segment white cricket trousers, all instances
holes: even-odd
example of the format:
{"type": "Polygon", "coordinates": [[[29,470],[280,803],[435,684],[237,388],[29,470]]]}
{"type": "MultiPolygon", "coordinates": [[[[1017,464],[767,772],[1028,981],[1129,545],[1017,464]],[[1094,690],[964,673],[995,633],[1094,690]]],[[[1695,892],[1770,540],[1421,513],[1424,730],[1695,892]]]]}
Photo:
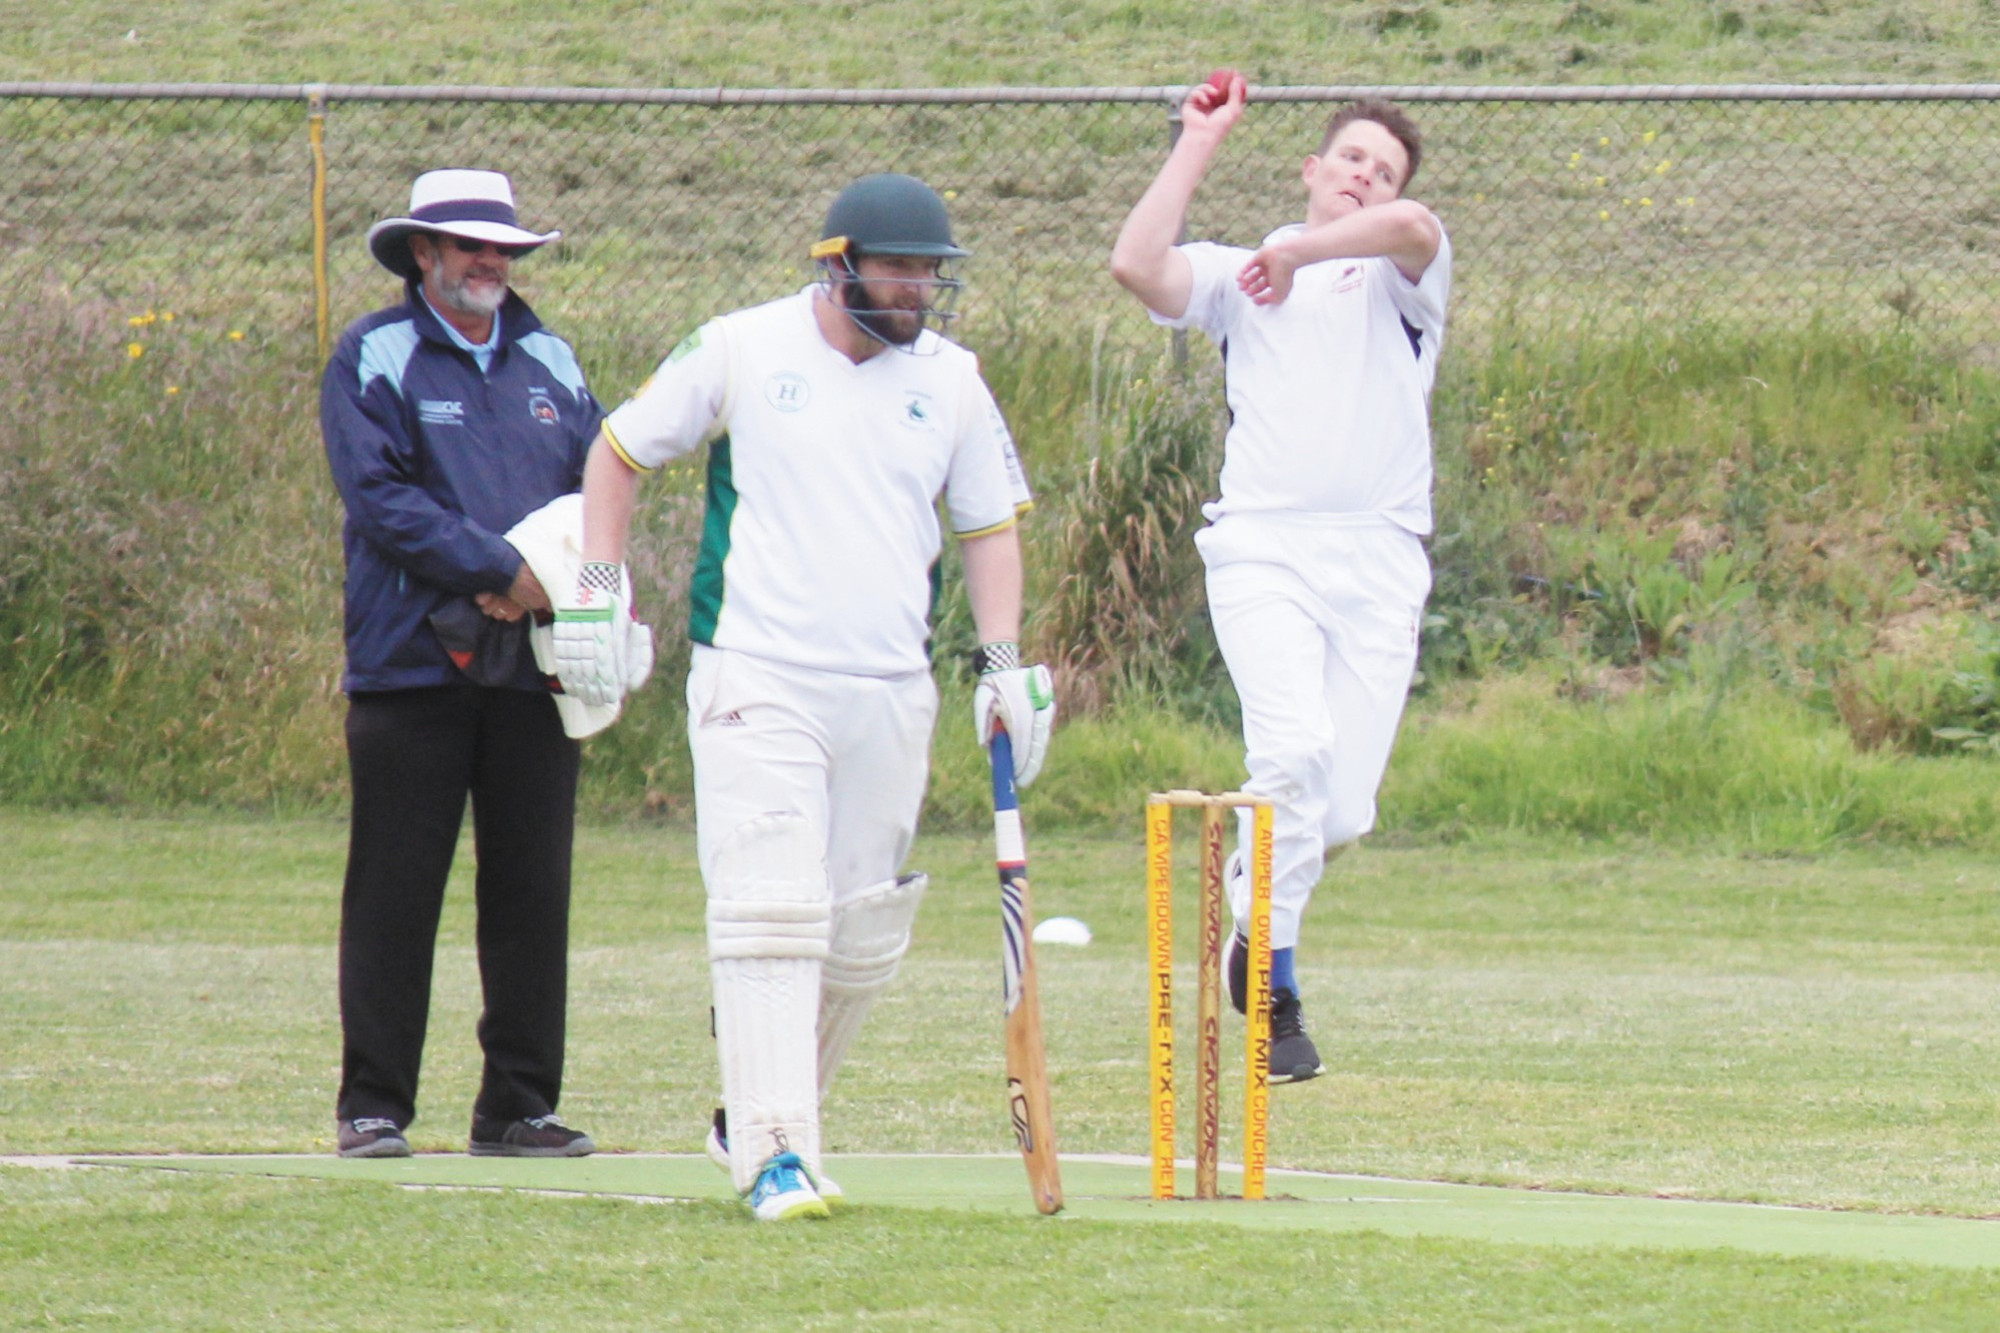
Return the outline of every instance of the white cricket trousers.
{"type": "Polygon", "coordinates": [[[827,868],[836,912],[851,896],[895,878],[912,845],[928,775],[930,742],[939,705],[935,685],[928,671],[889,678],[850,675],[796,667],[724,649],[695,644],[687,683],[688,729],[694,766],[699,858],[705,878],[721,840],[750,820],[771,813],[799,814],[826,837],[827,868]]]}
{"type": "MultiPolygon", "coordinates": [[[[1374,827],[1377,796],[1415,669],[1423,605],[1432,583],[1428,557],[1418,536],[1378,516],[1256,512],[1223,516],[1197,534],[1213,627],[1241,703],[1248,775],[1243,789],[1274,801],[1272,947],[1295,947],[1303,913],[1329,856],[1374,827]]],[[[1231,883],[1231,907],[1239,924],[1248,914],[1248,877],[1231,883]]],[[[1250,814],[1240,818],[1239,845],[1249,847],[1250,814]]]]}
{"type": "MultiPolygon", "coordinates": [[[[697,645],[688,678],[689,734],[695,769],[699,860],[709,899],[709,933],[716,1037],[734,1183],[739,1191],[750,1190],[763,1163],[777,1152],[797,1151],[811,1172],[821,1171],[819,1105],[824,969],[845,905],[893,882],[911,844],[924,790],[937,695],[927,671],[886,679],[804,669],[697,645]],[[821,931],[816,955],[802,928],[816,920],[821,931]]],[[[848,1015],[849,1039],[860,1017],[848,1015]]]]}

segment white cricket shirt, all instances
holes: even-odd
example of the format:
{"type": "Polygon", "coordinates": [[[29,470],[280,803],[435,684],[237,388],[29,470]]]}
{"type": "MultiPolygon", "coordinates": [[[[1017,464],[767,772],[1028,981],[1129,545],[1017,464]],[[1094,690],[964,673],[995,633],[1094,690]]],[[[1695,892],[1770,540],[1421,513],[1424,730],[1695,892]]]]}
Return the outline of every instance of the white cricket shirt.
{"type": "MultiPolygon", "coordinates": [[[[1451,274],[1451,248],[1441,230],[1439,250],[1417,284],[1409,282],[1388,258],[1334,259],[1299,268],[1286,301],[1260,308],[1238,289],[1237,275],[1254,251],[1208,243],[1181,245],[1194,273],[1189,305],[1181,319],[1152,315],[1160,325],[1200,328],[1222,348],[1227,398],[1232,420],[1226,437],[1220,502],[1207,508],[1211,519],[1259,510],[1382,516],[1421,536],[1431,532],[1432,461],[1429,405],[1444,329],[1451,274]]],[[[1273,231],[1266,244],[1303,229],[1296,224],[1273,231]]]]}
{"type": "Polygon", "coordinates": [[[970,352],[925,330],[913,354],[890,348],[857,365],[827,343],[814,319],[811,286],[798,294],[711,320],[681,343],[633,398],[607,416],[603,429],[616,450],[635,467],[650,470],[708,444],[706,518],[693,579],[689,633],[695,641],[807,668],[887,677],[926,668],[934,567],[942,546],[937,500],[942,492],[954,534],[966,538],[1010,527],[1032,502],[1009,432],[970,352]]]}

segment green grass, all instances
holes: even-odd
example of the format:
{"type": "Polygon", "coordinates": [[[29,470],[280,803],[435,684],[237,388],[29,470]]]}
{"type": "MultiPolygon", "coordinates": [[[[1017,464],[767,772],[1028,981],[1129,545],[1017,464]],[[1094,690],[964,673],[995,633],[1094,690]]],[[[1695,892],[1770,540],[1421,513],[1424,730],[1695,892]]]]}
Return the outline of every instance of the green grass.
{"type": "MultiPolygon", "coordinates": [[[[2000,380],[1969,354],[1825,326],[1760,334],[1697,325],[1640,338],[1524,336],[1448,366],[1438,394],[1439,530],[1421,688],[1391,773],[1384,825],[1408,836],[1450,838],[1493,829],[1740,838],[1765,851],[1818,850],[1841,839],[1990,845],[1992,736],[2000,733],[1999,562],[2000,503],[1987,495],[2000,421],[2000,380]],[[1973,739],[1983,756],[1916,758],[1946,751],[1939,728],[1973,739]]],[[[0,660],[0,788],[15,802],[327,810],[341,804],[337,512],[312,424],[310,379],[285,360],[247,354],[223,329],[181,318],[136,362],[123,353],[124,320],[50,297],[20,307],[24,336],[0,352],[0,375],[21,387],[23,408],[0,425],[0,660]]],[[[1013,402],[1042,502],[1026,527],[1031,648],[1056,666],[1065,719],[1043,787],[1053,821],[1080,829],[1128,819],[1140,788],[1239,782],[1234,702],[1209,633],[1189,532],[1217,465],[1214,383],[1144,384],[1025,333],[988,356],[1001,395],[1013,402]]],[[[656,682],[588,752],[585,808],[622,817],[647,804],[686,816],[691,788],[677,681],[684,670],[685,560],[703,500],[692,468],[647,486],[632,560],[665,651],[656,682]]],[[[928,817],[935,826],[978,827],[986,805],[983,762],[965,725],[970,621],[950,563],[934,640],[945,696],[928,817]]]]}
{"type": "MultiPolygon", "coordinates": [[[[1368,845],[1337,862],[1309,917],[1301,967],[1330,1075],[1275,1094],[1273,1164],[1437,1180],[1974,1216],[1994,1211],[1992,1072],[2000,1056],[2000,910],[1986,856],[1882,850],[1771,859],[1710,846],[1499,838],[1454,846],[1368,845]]],[[[1329,1321],[1411,1328],[1978,1328],[1999,1291],[1991,1275],[1709,1252],[1538,1249],[1453,1240],[1295,1234],[1279,1245],[1227,1228],[949,1217],[881,1208],[809,1233],[755,1232],[726,1207],[385,1191],[360,1185],[0,1169],[0,1328],[86,1322],[105,1327],[329,1327],[364,1317],[411,1328],[742,1326],[761,1300],[782,1326],[836,1325],[856,1305],[886,1327],[1182,1327],[1271,1322],[1305,1288],[1329,1321]]],[[[0,1092],[0,1153],[328,1151],[338,1046],[331,962],[344,831],[335,820],[136,819],[0,812],[10,871],[0,902],[0,1028],[11,1034],[0,1092]]],[[[566,1111],[613,1150],[695,1152],[714,1095],[698,890],[688,830],[674,821],[593,828],[580,839],[566,1111]]],[[[980,838],[927,836],[914,859],[936,877],[905,972],[864,1035],[826,1110],[835,1152],[1003,1152],[990,854],[980,838]]],[[[1040,832],[1029,793],[1038,910],[1084,917],[1098,937],[1088,950],[1043,949],[1051,1065],[1065,1152],[1144,1152],[1143,970],[1136,838],[1040,832]]],[[[459,1150],[476,1067],[468,883],[449,899],[416,1146],[459,1150]]]]}
{"type": "Polygon", "coordinates": [[[1382,794],[1384,828],[1421,838],[1477,838],[1499,832],[1564,833],[1595,840],[1635,834],[1670,842],[1726,841],[1764,853],[1811,853],[1856,840],[1991,847],[1998,782],[1990,757],[1970,755],[1920,759],[1884,750],[1862,751],[1837,720],[1772,687],[1656,687],[1617,698],[1565,698],[1565,681],[1531,673],[1447,690],[1406,724],[1382,794]]]}
{"type": "Polygon", "coordinates": [[[377,0],[350,0],[304,13],[252,0],[180,0],[138,8],[106,0],[83,0],[46,15],[18,12],[0,33],[0,77],[11,79],[191,80],[569,84],[608,86],[940,86],[995,83],[1093,85],[1192,82],[1217,63],[1232,62],[1266,83],[1390,82],[1975,81],[1992,76],[1995,17],[1982,5],[1943,0],[1901,5],[1879,0],[1833,5],[1816,0],[1742,0],[1730,3],[1654,4],[1639,0],[1398,0],[1331,9],[1261,0],[1221,6],[1189,0],[1078,0],[1074,3],[877,0],[826,7],[827,23],[801,24],[796,2],[703,0],[644,14],[607,4],[577,6],[558,17],[529,3],[505,3],[458,11],[413,41],[401,23],[405,11],[377,0]]]}
{"type": "Polygon", "coordinates": [[[1729,1255],[1570,1251],[1362,1235],[1269,1237],[1198,1225],[1169,1227],[990,1219],[873,1209],[821,1228],[758,1229],[718,1205],[652,1207],[622,1200],[395,1192],[378,1186],[234,1179],[145,1179],[154,1172],[41,1173],[0,1167],[0,1329],[60,1327],[282,1330],[373,1326],[425,1331],[666,1328],[1115,1329],[1291,1327],[1308,1304],[1313,1326],[1406,1330],[1689,1329],[1974,1329],[1982,1326],[1996,1292],[1990,1275],[1913,1267],[1729,1255]]]}
{"type": "MultiPolygon", "coordinates": [[[[1884,112],[1436,109],[1429,183],[1459,242],[1463,298],[1438,402],[1441,534],[1424,685],[1384,795],[1385,836],[1340,861],[1308,920],[1304,973],[1332,1075],[1278,1095],[1277,1162],[1447,1180],[1980,1216],[1994,1211],[1995,919],[1991,761],[1911,756],[1941,723],[1993,736],[1996,403],[1989,348],[1951,345],[1951,311],[1991,265],[1979,119],[1948,108],[1901,121],[1865,216],[1835,189],[1884,112]],[[1854,330],[1684,327],[1683,312],[1723,290],[1691,257],[1748,244],[1764,277],[1727,293],[1755,310],[1901,250],[1942,236],[1930,276],[1847,287],[1854,330]],[[1662,160],[1699,205],[1638,202],[1662,160]],[[1571,249],[1509,249],[1540,232],[1571,249]]],[[[0,812],[0,1152],[327,1150],[338,1047],[331,954],[341,857],[334,512],[313,432],[298,110],[197,107],[132,126],[127,108],[10,108],[6,177],[45,194],[99,137],[90,236],[25,230],[0,398],[0,794],[45,805],[308,810],[303,820],[0,812]]],[[[1989,1327],[1993,1276],[1881,1265],[1400,1239],[977,1218],[878,1209],[809,1233],[754,1232],[732,1209],[0,1167],[0,1328],[1259,1327],[1300,1323],[1403,1329],[1989,1327]]],[[[1089,919],[1099,944],[1044,956],[1065,1149],[1144,1149],[1135,797],[1144,787],[1235,782],[1229,707],[1181,552],[1119,543],[1134,516],[1171,532],[1187,497],[1156,481],[1158,414],[1130,382],[1156,370],[1120,353],[1137,322],[1092,259],[1158,149],[1158,112],[1024,115],[997,155],[986,114],[899,113],[826,128],[808,114],[734,115],[722,148],[666,117],[345,108],[333,115],[334,233],[352,240],[440,141],[557,182],[573,244],[538,269],[535,292],[615,399],[710,299],[676,276],[667,319],[629,318],[630,275],[663,272],[654,245],[699,249],[735,299],[812,220],[814,182],[895,158],[963,188],[955,206],[983,256],[969,320],[1042,493],[1030,570],[1071,706],[1054,763],[1028,800],[1039,909],[1089,919]],[[1125,604],[1061,580],[1123,559],[1151,583],[1125,604]],[[667,174],[644,239],[623,234],[637,171],[667,174]],[[1035,301],[1053,289],[1090,319],[1050,337],[1035,301]]],[[[1227,60],[1262,84],[1991,79],[1996,21],[1987,4],[1427,0],[1328,9],[1288,4],[688,4],[656,12],[495,4],[411,22],[408,7],[81,2],[0,21],[0,78],[842,87],[1182,83],[1227,60]]],[[[588,809],[623,816],[650,795],[671,817],[590,827],[580,842],[569,1110],[611,1148],[693,1151],[714,1094],[674,662],[653,694],[590,756],[588,809]]],[[[989,855],[976,836],[985,796],[950,672],[922,863],[939,877],[910,962],[828,1106],[834,1150],[1002,1152],[989,855]]],[[[447,914],[418,1147],[458,1147],[474,1078],[471,930],[460,882],[447,914]]],[[[1261,227],[1311,113],[1268,109],[1198,211],[1203,231],[1261,227]]],[[[665,589],[693,494],[671,483],[648,494],[646,582],[665,589]]],[[[335,308],[351,314],[381,295],[355,242],[335,253],[335,308]]],[[[939,644],[961,644],[963,609],[947,608],[939,644]]]]}

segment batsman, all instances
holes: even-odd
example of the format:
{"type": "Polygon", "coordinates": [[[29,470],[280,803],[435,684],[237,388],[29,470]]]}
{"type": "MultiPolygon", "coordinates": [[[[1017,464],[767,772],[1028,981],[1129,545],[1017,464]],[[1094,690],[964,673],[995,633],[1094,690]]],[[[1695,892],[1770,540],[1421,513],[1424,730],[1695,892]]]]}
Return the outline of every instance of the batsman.
{"type": "MultiPolygon", "coordinates": [[[[1274,802],[1270,1080],[1312,1079],[1324,1066],[1305,1025],[1294,954],[1304,909],[1330,858],[1373,828],[1379,788],[1416,664],[1422,611],[1432,578],[1423,539],[1432,529],[1429,405],[1444,329],[1451,270],[1451,247],[1436,216],[1405,194],[1422,158],[1419,129],[1399,107],[1372,100],[1338,110],[1302,169],[1306,220],[1276,229],[1255,249],[1176,241],[1197,188],[1244,109],[1249,89],[1240,75],[1224,70],[1190,93],[1182,107],[1182,132],[1157,177],[1127,218],[1114,247],[1111,272],[1163,325],[1203,330],[1221,349],[1229,414],[1218,500],[1204,507],[1208,525],[1197,534],[1213,627],[1242,705],[1248,791],[1274,802]]],[[[1243,923],[1249,902],[1239,850],[1226,878],[1238,927],[1225,950],[1233,1006],[1245,1009],[1243,923]]]]}
{"type": "Polygon", "coordinates": [[[558,596],[555,631],[562,687],[588,703],[609,702],[623,690],[622,637],[612,632],[630,592],[620,577],[640,474],[706,447],[706,517],[692,576],[687,704],[722,1096],[708,1144],[759,1221],[823,1216],[845,1196],[822,1168],[820,1106],[852,1041],[904,955],[927,878],[902,872],[922,803],[938,697],[927,654],[934,571],[943,545],[938,498],[958,544],[976,632],[974,723],[982,745],[1000,723],[1013,739],[1017,782],[1030,783],[1044,760],[1055,710],[1049,671],[1019,660],[1023,567],[1016,523],[1032,502],[1010,434],[972,354],[942,336],[961,285],[951,267],[968,253],[955,244],[943,200],[915,177],[881,173],[856,180],[834,198],[812,253],[818,280],[796,294],[708,321],[678,345],[635,396],[608,415],[584,465],[584,565],[578,587],[558,596]]]}

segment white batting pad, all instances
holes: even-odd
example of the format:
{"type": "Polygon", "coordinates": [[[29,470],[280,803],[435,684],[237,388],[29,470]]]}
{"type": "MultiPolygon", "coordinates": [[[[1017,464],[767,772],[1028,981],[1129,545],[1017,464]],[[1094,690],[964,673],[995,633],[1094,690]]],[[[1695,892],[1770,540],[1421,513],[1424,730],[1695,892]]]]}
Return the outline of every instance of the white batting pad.
{"type": "Polygon", "coordinates": [[[812,1171],[819,1171],[818,1091],[815,1020],[830,926],[830,895],[820,834],[801,815],[775,814],[751,819],[728,836],[713,857],[708,885],[707,919],[718,1054],[728,1121],[732,1176],[739,1193],[752,1187],[758,1167],[779,1151],[798,1152],[812,1171]]]}
{"type": "Polygon", "coordinates": [[[909,944],[911,928],[929,879],[925,874],[914,874],[870,888],[835,912],[829,949],[822,971],[818,1031],[818,1090],[822,1101],[875,999],[888,987],[909,944]]]}

